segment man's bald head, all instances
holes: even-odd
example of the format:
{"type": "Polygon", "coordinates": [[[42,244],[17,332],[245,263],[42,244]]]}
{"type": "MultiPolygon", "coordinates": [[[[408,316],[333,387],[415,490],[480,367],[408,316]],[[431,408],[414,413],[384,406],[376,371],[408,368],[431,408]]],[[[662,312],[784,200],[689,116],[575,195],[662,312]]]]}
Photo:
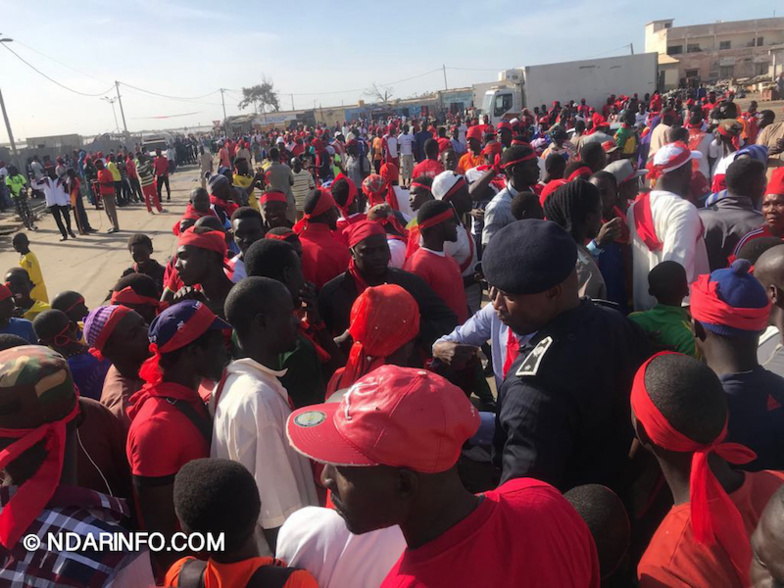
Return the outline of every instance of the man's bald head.
{"type": "Polygon", "coordinates": [[[771,286],[775,286],[780,289],[784,290],[784,243],[773,247],[764,252],[758,259],[754,267],[754,275],[762,284],[768,291],[771,286]]]}

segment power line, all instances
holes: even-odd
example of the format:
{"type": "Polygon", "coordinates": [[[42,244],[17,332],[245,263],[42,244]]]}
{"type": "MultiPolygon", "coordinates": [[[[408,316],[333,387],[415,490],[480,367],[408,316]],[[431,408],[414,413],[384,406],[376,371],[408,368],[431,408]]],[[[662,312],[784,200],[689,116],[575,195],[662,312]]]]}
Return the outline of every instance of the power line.
{"type": "Polygon", "coordinates": [[[110,82],[78,69],[63,62],[40,51],[15,38],[14,43],[22,46],[60,65],[78,73],[96,80],[102,83],[110,83],[110,82]]]}
{"type": "Polygon", "coordinates": [[[10,48],[7,43],[0,43],[3,47],[9,51],[21,61],[37,73],[53,83],[64,89],[76,94],[89,97],[99,97],[104,95],[111,91],[114,87],[114,85],[110,86],[107,90],[102,92],[93,94],[91,93],[85,93],[71,88],[55,80],[35,67],[10,48]]]}
{"type": "Polygon", "coordinates": [[[606,51],[600,53],[583,59],[583,60],[587,60],[602,56],[622,49],[629,48],[631,44],[625,44],[625,45],[606,51]]]}
{"type": "Polygon", "coordinates": [[[124,86],[131,88],[144,93],[175,100],[188,101],[193,101],[202,99],[217,93],[221,90],[217,89],[204,95],[193,97],[182,97],[172,96],[148,90],[134,86],[125,82],[119,82],[124,86]]]}

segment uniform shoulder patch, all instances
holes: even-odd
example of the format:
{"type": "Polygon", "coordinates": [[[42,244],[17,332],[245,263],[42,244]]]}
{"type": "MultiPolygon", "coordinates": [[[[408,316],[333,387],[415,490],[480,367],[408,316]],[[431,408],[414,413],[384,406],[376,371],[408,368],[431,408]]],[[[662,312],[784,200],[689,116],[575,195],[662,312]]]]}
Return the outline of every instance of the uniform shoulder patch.
{"type": "Polygon", "coordinates": [[[516,376],[535,376],[537,373],[542,360],[547,351],[553,343],[553,339],[551,336],[547,336],[538,343],[534,349],[530,352],[516,372],[516,376]]]}

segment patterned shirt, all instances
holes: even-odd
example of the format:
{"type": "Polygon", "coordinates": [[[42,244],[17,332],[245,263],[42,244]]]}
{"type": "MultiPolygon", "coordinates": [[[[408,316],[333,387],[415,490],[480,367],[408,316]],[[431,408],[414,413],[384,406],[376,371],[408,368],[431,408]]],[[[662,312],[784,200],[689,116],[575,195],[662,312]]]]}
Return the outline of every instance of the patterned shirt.
{"type": "MultiPolygon", "coordinates": [[[[130,533],[119,523],[131,513],[124,500],[74,486],[60,485],[45,508],[25,531],[25,535],[34,534],[42,541],[40,547],[34,551],[28,551],[21,540],[10,550],[0,546],[0,585],[11,587],[42,586],[75,586],[94,587],[119,585],[118,574],[141,557],[148,557],[146,553],[138,553],[125,551],[97,550],[82,547],[79,551],[51,550],[47,548],[48,537],[65,537],[65,533],[74,533],[83,538],[90,534],[97,538],[100,533],[110,533],[129,537],[130,533]]],[[[18,488],[11,486],[0,488],[0,510],[6,506],[18,488]]]]}
{"type": "Polygon", "coordinates": [[[154,178],[153,169],[151,164],[148,159],[143,163],[139,163],[136,168],[137,173],[140,181],[141,186],[149,186],[154,184],[154,178]]]}

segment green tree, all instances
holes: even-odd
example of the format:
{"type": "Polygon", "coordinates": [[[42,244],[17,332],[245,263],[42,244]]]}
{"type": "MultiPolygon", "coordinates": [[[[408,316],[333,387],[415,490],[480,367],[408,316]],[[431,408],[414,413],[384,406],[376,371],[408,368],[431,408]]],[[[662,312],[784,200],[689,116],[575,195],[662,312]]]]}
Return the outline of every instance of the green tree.
{"type": "Polygon", "coordinates": [[[256,112],[267,112],[274,111],[276,112],[280,110],[279,98],[277,93],[274,89],[274,85],[272,81],[265,78],[262,83],[254,86],[242,88],[243,99],[238,103],[238,108],[242,110],[253,104],[256,112]]]}

